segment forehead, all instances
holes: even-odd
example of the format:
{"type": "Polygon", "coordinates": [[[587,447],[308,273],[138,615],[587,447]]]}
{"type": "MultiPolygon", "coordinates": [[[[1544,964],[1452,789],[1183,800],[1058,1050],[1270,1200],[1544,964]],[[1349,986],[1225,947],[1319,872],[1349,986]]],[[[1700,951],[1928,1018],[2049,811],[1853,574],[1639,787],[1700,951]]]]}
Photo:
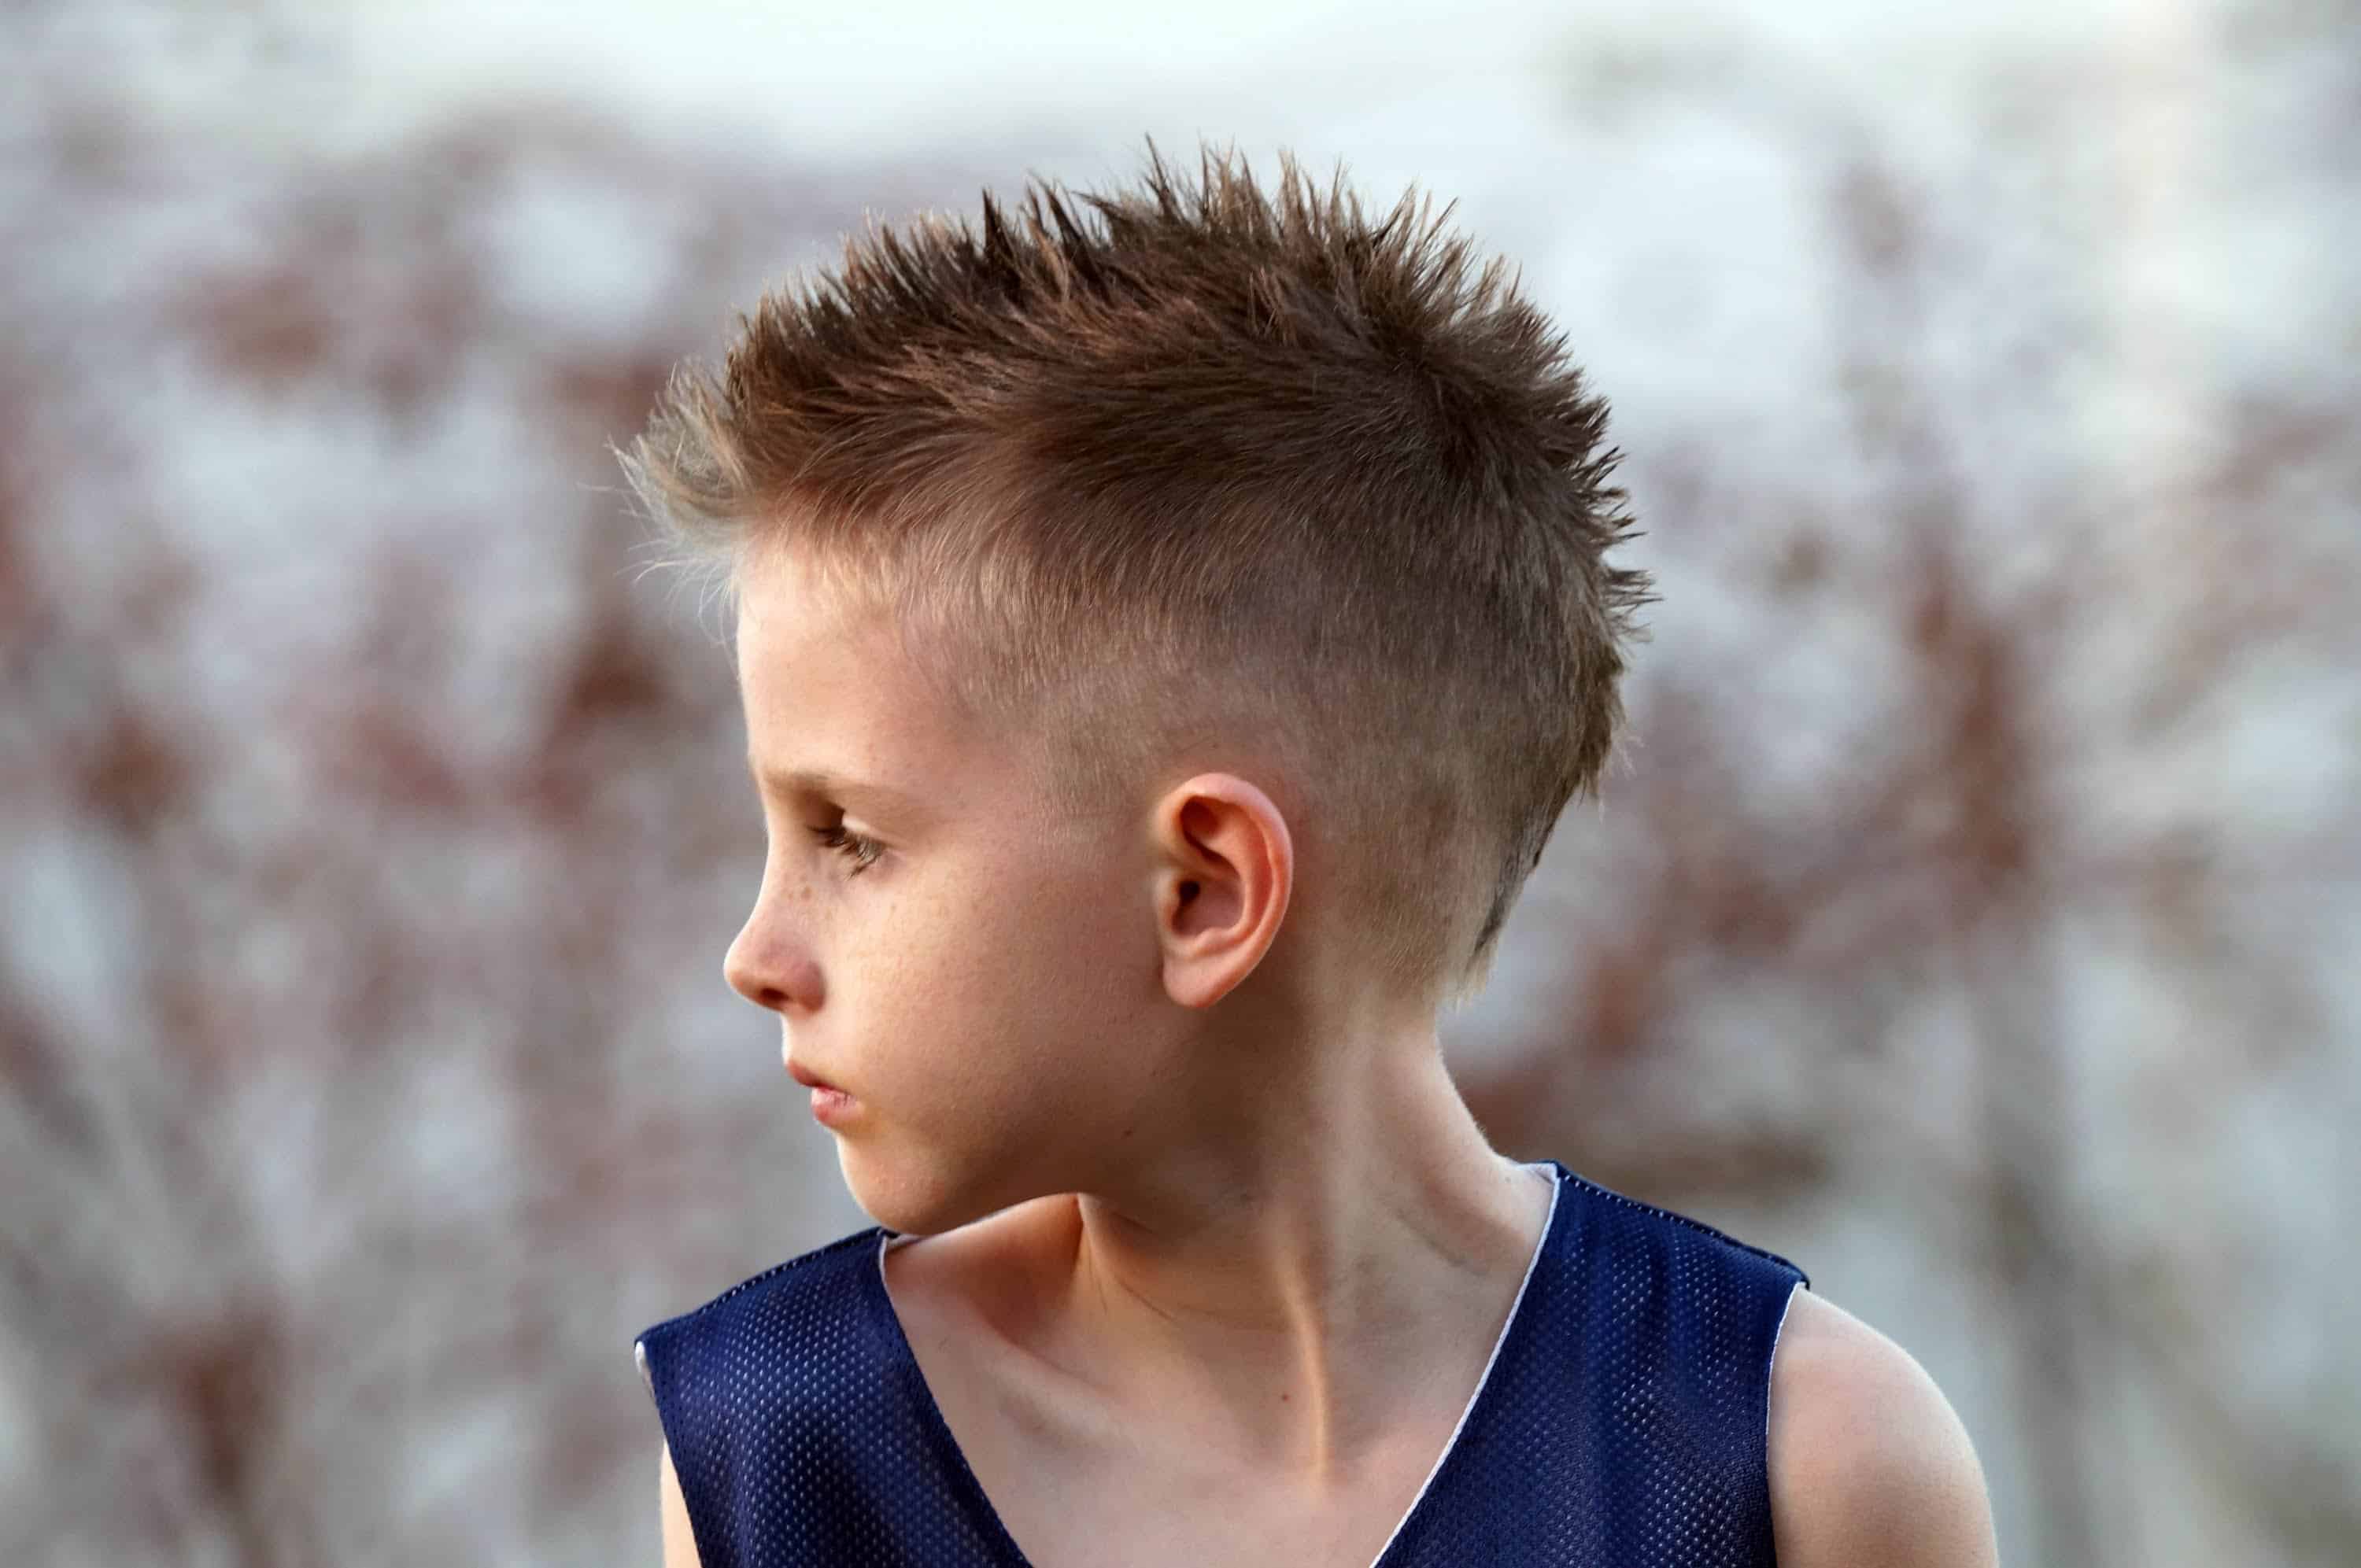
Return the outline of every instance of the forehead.
{"type": "Polygon", "coordinates": [[[883,618],[827,587],[807,571],[784,559],[769,558],[741,567],[737,576],[736,669],[750,701],[758,696],[804,703],[825,691],[824,683],[890,684],[900,672],[883,618]]]}
{"type": "Polygon", "coordinates": [[[857,811],[894,812],[875,825],[928,837],[961,823],[981,824],[994,834],[1025,831],[1038,847],[1058,839],[1071,824],[1054,814],[1041,770],[1052,764],[1036,740],[969,715],[957,700],[936,689],[904,645],[904,633],[886,608],[823,577],[782,551],[766,551],[742,564],[737,576],[737,674],[748,729],[750,762],[758,779],[774,775],[787,791],[818,782],[798,774],[824,774],[837,788],[813,790],[857,811]]]}
{"type": "Polygon", "coordinates": [[[826,581],[796,558],[779,551],[751,554],[736,572],[737,625],[737,663],[741,681],[759,665],[764,669],[779,664],[827,663],[850,657],[853,646],[879,641],[884,627],[883,614],[826,581]]]}
{"type": "Polygon", "coordinates": [[[976,761],[901,647],[895,630],[882,610],[853,600],[785,557],[770,557],[742,568],[739,576],[735,664],[748,731],[750,769],[759,783],[784,795],[820,794],[843,801],[940,811],[950,807],[957,785],[972,782],[976,761]]]}

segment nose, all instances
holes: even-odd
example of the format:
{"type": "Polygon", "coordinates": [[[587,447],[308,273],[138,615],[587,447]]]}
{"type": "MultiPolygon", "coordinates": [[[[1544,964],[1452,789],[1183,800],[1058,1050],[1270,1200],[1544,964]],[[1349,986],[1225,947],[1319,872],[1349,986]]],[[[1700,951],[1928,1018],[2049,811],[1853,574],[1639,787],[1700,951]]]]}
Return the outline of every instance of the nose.
{"type": "Polygon", "coordinates": [[[724,977],[730,987],[751,1002],[768,1010],[784,1012],[792,1004],[810,1005],[817,998],[817,967],[793,947],[782,924],[772,917],[767,898],[758,902],[724,955],[724,977]]]}

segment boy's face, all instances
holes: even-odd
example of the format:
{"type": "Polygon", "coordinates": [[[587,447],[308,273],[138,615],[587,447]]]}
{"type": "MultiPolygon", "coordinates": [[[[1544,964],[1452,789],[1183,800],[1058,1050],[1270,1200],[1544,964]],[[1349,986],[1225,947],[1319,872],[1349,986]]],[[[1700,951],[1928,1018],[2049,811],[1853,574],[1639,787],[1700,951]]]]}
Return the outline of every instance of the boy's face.
{"type": "MultiPolygon", "coordinates": [[[[1162,987],[1146,812],[1110,811],[1096,822],[1047,820],[1018,756],[954,725],[899,654],[891,628],[862,613],[840,614],[784,552],[751,558],[740,574],[737,666],[769,846],[759,896],[724,962],[730,985],[783,1019],[783,1057],[853,1096],[851,1112],[831,1127],[850,1190],[873,1218],[895,1229],[931,1234],[1036,1196],[1083,1188],[1109,1149],[1152,1112],[1148,1092],[1179,1041],[1156,1037],[1162,987]],[[791,779],[798,770],[835,776],[840,784],[791,779]]],[[[792,1105],[803,1114],[806,1091],[789,1085],[792,1105]]]]}

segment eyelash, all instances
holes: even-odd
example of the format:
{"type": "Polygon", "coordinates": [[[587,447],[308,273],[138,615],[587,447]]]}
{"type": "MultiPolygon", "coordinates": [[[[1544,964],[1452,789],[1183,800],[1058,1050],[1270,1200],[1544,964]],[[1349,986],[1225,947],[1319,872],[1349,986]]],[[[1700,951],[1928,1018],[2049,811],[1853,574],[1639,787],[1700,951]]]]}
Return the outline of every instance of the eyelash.
{"type": "Polygon", "coordinates": [[[882,855],[883,846],[874,840],[849,831],[840,823],[828,828],[808,829],[826,846],[844,853],[851,863],[848,875],[858,875],[882,855]]]}

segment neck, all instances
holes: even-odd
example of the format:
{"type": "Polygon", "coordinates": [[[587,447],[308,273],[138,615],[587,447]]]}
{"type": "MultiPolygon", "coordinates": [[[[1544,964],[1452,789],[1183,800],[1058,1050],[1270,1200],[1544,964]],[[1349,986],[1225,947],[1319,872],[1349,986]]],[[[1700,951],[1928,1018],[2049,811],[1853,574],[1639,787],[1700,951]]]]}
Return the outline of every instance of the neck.
{"type": "Polygon", "coordinates": [[[1268,1473],[1327,1485],[1382,1458],[1389,1436],[1415,1442],[1433,1459],[1433,1426],[1454,1427],[1521,1287],[1549,1213],[1554,1184],[1492,1150],[1450,1080],[1438,1049],[1403,1053],[1389,1074],[1366,1075],[1358,1097],[1325,1096],[1315,1117],[1300,1105],[1267,1108],[1268,1135],[1128,1167],[1120,1190],[1077,1193],[1058,1210],[1049,1264],[1057,1360],[1122,1409],[1154,1409],[1160,1429],[1268,1473]]]}

